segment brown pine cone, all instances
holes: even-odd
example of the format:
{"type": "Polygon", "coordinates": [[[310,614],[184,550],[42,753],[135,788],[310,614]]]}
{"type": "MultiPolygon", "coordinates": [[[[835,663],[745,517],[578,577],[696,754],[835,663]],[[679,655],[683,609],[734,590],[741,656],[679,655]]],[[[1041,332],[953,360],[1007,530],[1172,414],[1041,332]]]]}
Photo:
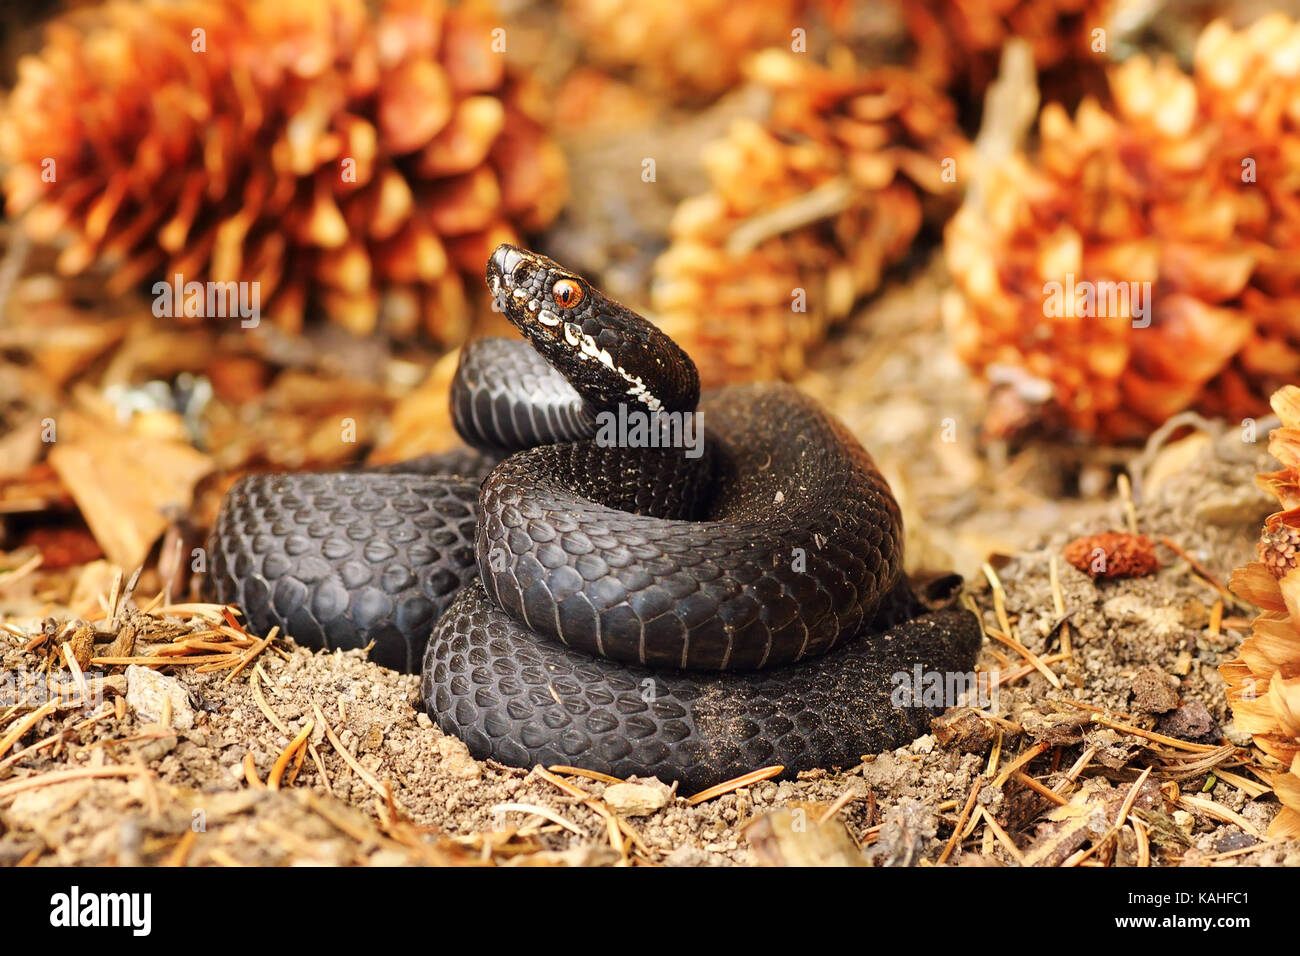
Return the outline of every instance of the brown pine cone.
{"type": "Polygon", "coordinates": [[[659,3],[640,0],[565,0],[565,15],[584,43],[586,54],[595,62],[610,68],[631,70],[639,84],[674,99],[708,98],[736,85],[742,78],[741,64],[745,56],[770,45],[790,44],[792,30],[800,25],[800,12],[813,5],[813,0],[696,0],[689,3],[659,3]]]}
{"type": "Polygon", "coordinates": [[[1016,36],[1029,42],[1039,72],[1073,65],[1095,66],[1104,56],[1094,52],[1093,30],[1106,28],[1116,0],[903,0],[901,7],[915,51],[913,62],[916,69],[937,85],[959,89],[977,97],[994,78],[1001,50],[1008,40],[1016,36]]]}
{"type": "Polygon", "coordinates": [[[1300,486],[1300,388],[1289,386],[1272,395],[1272,405],[1283,425],[1271,433],[1269,451],[1283,463],[1281,471],[1256,476],[1260,486],[1277,494],[1286,509],[1267,518],[1260,544],[1261,559],[1235,571],[1230,588],[1239,596],[1262,609],[1253,626],[1253,632],[1241,645],[1239,656],[1220,667],[1237,727],[1251,734],[1257,746],[1281,765],[1272,778],[1274,790],[1283,807],[1267,831],[1270,838],[1300,839],[1300,566],[1296,546],[1300,539],[1300,508],[1296,508],[1296,488],[1300,486]]]}
{"type": "Polygon", "coordinates": [[[878,288],[884,271],[904,256],[922,223],[923,196],[951,194],[956,176],[945,177],[945,159],[953,171],[967,146],[956,131],[951,103],[910,72],[888,68],[863,70],[841,56],[833,67],[821,67],[804,58],[772,49],[750,60],[750,77],[773,92],[771,110],[763,122],[739,121],[702,156],[713,189],[680,204],[671,226],[671,244],[656,263],[651,306],[661,325],[694,356],[706,384],[799,375],[807,353],[858,300],[878,288]]]}
{"type": "Polygon", "coordinates": [[[448,7],[435,0],[386,0],[375,15],[365,0],[116,0],[55,22],[40,56],[25,59],[0,121],[0,159],[9,169],[3,185],[8,208],[37,239],[69,238],[58,265],[68,275],[102,262],[114,267],[113,286],[123,288],[146,279],[258,282],[262,312],[288,331],[299,329],[306,311],[318,309],[360,334],[378,327],[400,338],[423,334],[443,343],[463,339],[471,316],[465,281],[477,292],[490,248],[548,224],[564,199],[564,160],[543,126],[536,91],[492,49],[498,18],[479,2],[448,7]]]}
{"type": "Polygon", "coordinates": [[[1056,103],[1046,106],[1039,117],[1040,146],[1034,159],[1020,153],[985,170],[946,232],[946,256],[959,293],[944,303],[957,352],[989,378],[1018,390],[1028,402],[1043,402],[1037,416],[1107,440],[1138,439],[1182,409],[1237,418],[1262,413],[1270,390],[1300,374],[1300,336],[1290,279],[1296,258],[1295,204],[1294,165],[1280,167],[1272,159],[1288,145],[1267,129],[1228,128],[1205,90],[1207,75],[1186,76],[1172,64],[1136,57],[1111,71],[1111,108],[1086,98],[1072,119],[1056,103]],[[1259,157],[1258,178],[1245,181],[1244,158],[1259,157]]]}
{"type": "MultiPolygon", "coordinates": [[[[1255,267],[1240,297],[1243,308],[1255,320],[1252,332],[1234,362],[1234,375],[1224,386],[1225,390],[1267,395],[1275,386],[1300,379],[1300,24],[1275,13],[1236,33],[1222,20],[1211,24],[1200,37],[1195,54],[1195,78],[1205,111],[1223,130],[1226,175],[1235,180],[1252,179],[1244,188],[1260,191],[1265,209],[1242,238],[1255,258],[1255,267]]],[[[1227,396],[1219,404],[1230,406],[1227,396]]]]}

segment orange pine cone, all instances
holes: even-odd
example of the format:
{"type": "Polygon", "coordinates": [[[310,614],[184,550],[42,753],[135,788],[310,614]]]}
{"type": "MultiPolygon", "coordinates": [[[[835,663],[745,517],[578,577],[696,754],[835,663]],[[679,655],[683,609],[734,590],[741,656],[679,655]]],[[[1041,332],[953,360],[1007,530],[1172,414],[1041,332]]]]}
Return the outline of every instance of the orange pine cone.
{"type": "Polygon", "coordinates": [[[1300,388],[1290,385],[1274,394],[1271,402],[1283,425],[1271,433],[1269,451],[1284,464],[1280,471],[1256,477],[1260,486],[1275,493],[1286,509],[1267,518],[1259,546],[1261,559],[1233,572],[1231,590],[1262,610],[1253,625],[1252,635],[1242,643],[1239,656],[1220,667],[1237,727],[1250,733],[1261,750],[1278,761],[1282,769],[1272,779],[1275,793],[1284,806],[1267,831],[1271,838],[1300,839],[1300,546],[1300,509],[1296,489],[1300,487],[1300,388]]]}
{"type": "Polygon", "coordinates": [[[1255,258],[1255,268],[1240,301],[1255,322],[1253,333],[1237,358],[1242,388],[1253,382],[1256,394],[1267,395],[1272,383],[1295,382],[1300,375],[1300,197],[1300,24],[1279,13],[1260,19],[1246,29],[1234,33],[1223,20],[1211,24],[1200,36],[1195,55],[1195,76],[1205,110],[1223,130],[1226,173],[1238,181],[1244,177],[1264,196],[1266,210],[1242,238],[1255,258]]]}
{"type": "Polygon", "coordinates": [[[680,100],[717,95],[741,81],[743,57],[767,46],[790,42],[791,30],[800,25],[799,15],[813,0],[696,0],[690,3],[646,3],[639,0],[567,0],[564,11],[593,60],[610,68],[631,70],[641,85],[680,100]]]}
{"type": "Polygon", "coordinates": [[[549,223],[564,199],[564,163],[558,147],[548,138],[531,84],[509,71],[491,45],[498,18],[481,3],[447,6],[437,0],[386,0],[375,15],[364,0],[116,0],[54,22],[41,55],[21,61],[18,81],[0,116],[0,159],[9,168],[3,184],[8,208],[38,240],[67,239],[58,267],[70,275],[99,262],[112,265],[117,289],[148,279],[258,282],[262,312],[290,331],[317,308],[359,334],[379,327],[400,338],[423,334],[443,343],[464,338],[470,317],[465,280],[477,291],[489,249],[549,223]]]}
{"type": "MultiPolygon", "coordinates": [[[[1039,116],[1040,147],[1034,159],[1018,153],[988,169],[946,231],[946,256],[959,293],[945,303],[949,328],[958,352],[980,372],[1045,401],[1038,416],[1108,440],[1138,439],[1184,408],[1235,418],[1260,414],[1272,389],[1300,375],[1300,331],[1294,285],[1297,251],[1295,167],[1277,162],[1292,149],[1284,130],[1229,119],[1205,69],[1187,77],[1172,64],[1136,57],[1111,71],[1112,108],[1086,98],[1073,118],[1052,103],[1039,116]]],[[[1220,40],[1224,26],[1207,28],[1200,46],[1220,40]]],[[[1274,67],[1258,62],[1254,76],[1274,67]]]]}
{"type": "Polygon", "coordinates": [[[828,69],[804,58],[773,49],[754,57],[749,66],[752,79],[773,91],[772,108],[763,122],[737,121],[726,137],[709,145],[703,157],[712,191],[681,203],[671,225],[671,244],[656,263],[651,305],[658,320],[696,359],[706,384],[794,376],[803,369],[806,354],[857,301],[879,287],[884,270],[904,256],[922,223],[922,196],[950,194],[955,176],[945,177],[945,159],[953,170],[966,145],[956,130],[952,104],[910,72],[887,68],[864,70],[844,59],[828,69]]]}
{"type": "Polygon", "coordinates": [[[902,10],[915,50],[914,67],[938,86],[958,86],[977,95],[992,81],[1002,46],[1013,37],[1023,38],[1030,44],[1035,65],[1042,72],[1068,63],[1095,63],[1093,30],[1107,27],[1116,0],[904,0],[902,10]]]}

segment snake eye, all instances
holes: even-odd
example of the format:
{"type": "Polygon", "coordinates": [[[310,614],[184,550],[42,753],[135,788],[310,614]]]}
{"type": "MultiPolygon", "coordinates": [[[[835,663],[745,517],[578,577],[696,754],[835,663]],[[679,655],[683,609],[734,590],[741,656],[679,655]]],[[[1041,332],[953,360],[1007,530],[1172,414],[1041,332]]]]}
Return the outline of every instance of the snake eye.
{"type": "Polygon", "coordinates": [[[583,291],[576,281],[568,279],[561,279],[552,286],[552,295],[556,303],[561,307],[566,309],[571,308],[579,303],[583,296],[583,291]]]}

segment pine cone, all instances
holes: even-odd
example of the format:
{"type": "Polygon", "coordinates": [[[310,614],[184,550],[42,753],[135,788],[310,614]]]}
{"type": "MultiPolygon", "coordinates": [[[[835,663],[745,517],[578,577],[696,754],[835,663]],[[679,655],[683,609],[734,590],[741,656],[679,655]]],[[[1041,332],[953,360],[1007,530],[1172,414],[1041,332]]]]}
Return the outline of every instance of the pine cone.
{"type": "Polygon", "coordinates": [[[399,338],[425,333],[438,342],[455,342],[466,334],[470,315],[464,276],[477,292],[490,248],[549,223],[563,199],[564,160],[540,123],[536,94],[490,47],[499,22],[487,8],[470,2],[447,9],[435,0],[386,0],[377,16],[363,0],[115,0],[54,23],[41,56],[24,60],[0,122],[7,206],[39,240],[72,235],[58,262],[69,275],[101,262],[113,265],[115,289],[148,279],[258,282],[263,313],[287,330],[299,329],[305,311],[318,308],[359,334],[380,327],[399,338]]]}
{"type": "Polygon", "coordinates": [[[1300,553],[1297,548],[1300,537],[1300,428],[1300,387],[1288,386],[1272,395],[1272,405],[1283,425],[1271,433],[1269,450],[1284,466],[1280,471],[1256,476],[1259,486],[1276,494],[1286,510],[1268,517],[1259,545],[1261,559],[1235,571],[1229,585],[1236,594],[1259,607],[1262,613],[1254,620],[1252,635],[1241,644],[1240,656],[1220,667],[1237,727],[1250,733],[1262,751],[1281,762],[1283,770],[1272,777],[1273,788],[1283,806],[1267,832],[1271,838],[1300,839],[1300,553]]]}
{"type": "Polygon", "coordinates": [[[743,57],[768,46],[789,43],[800,13],[813,4],[811,0],[695,0],[689,3],[658,3],[639,0],[566,0],[565,13],[584,43],[585,52],[595,61],[609,68],[633,70],[640,85],[675,99],[711,98],[741,81],[743,57]]]}
{"type": "Polygon", "coordinates": [[[1253,382],[1253,392],[1262,395],[1300,375],[1300,58],[1300,24],[1279,13],[1262,19],[1236,33],[1222,20],[1209,25],[1200,37],[1195,54],[1195,77],[1207,114],[1223,129],[1226,175],[1238,183],[1245,175],[1253,181],[1242,188],[1262,192],[1267,210],[1244,236],[1257,260],[1250,282],[1241,295],[1242,306],[1255,320],[1254,331],[1238,358],[1243,389],[1253,382]]]}
{"type": "Polygon", "coordinates": [[[803,370],[805,354],[861,298],[878,288],[884,270],[905,255],[923,220],[922,196],[948,194],[953,187],[944,177],[944,159],[956,161],[966,146],[956,131],[951,103],[909,72],[888,68],[861,71],[850,61],[822,68],[801,57],[774,50],[756,56],[748,67],[753,79],[773,91],[772,107],[765,122],[737,121],[726,137],[707,146],[703,159],[713,190],[681,203],[671,224],[671,244],[656,263],[651,304],[660,324],[694,356],[706,384],[794,376],[803,370]]]}
{"type": "Polygon", "coordinates": [[[1007,40],[1017,36],[1029,42],[1039,72],[1080,64],[1095,65],[1098,55],[1093,52],[1093,30],[1106,27],[1116,0],[904,0],[902,8],[915,52],[914,67],[939,87],[959,88],[977,97],[994,78],[1000,52],[1007,40]]]}
{"type": "Polygon", "coordinates": [[[1187,407],[1235,418],[1260,414],[1270,391],[1300,373],[1300,333],[1292,290],[1297,249],[1295,167],[1274,162],[1289,146],[1274,130],[1225,125],[1206,89],[1207,75],[1186,76],[1172,64],[1136,57],[1111,71],[1112,110],[1086,98],[1072,120],[1060,106],[1050,103],[1039,116],[1040,147],[1034,160],[1017,154],[985,171],[946,231],[946,254],[959,294],[944,303],[957,352],[988,377],[1018,389],[1030,403],[1046,400],[1038,417],[1110,440],[1136,439],[1187,407]],[[1245,178],[1243,158],[1268,157],[1259,161],[1259,184],[1245,178]]]}

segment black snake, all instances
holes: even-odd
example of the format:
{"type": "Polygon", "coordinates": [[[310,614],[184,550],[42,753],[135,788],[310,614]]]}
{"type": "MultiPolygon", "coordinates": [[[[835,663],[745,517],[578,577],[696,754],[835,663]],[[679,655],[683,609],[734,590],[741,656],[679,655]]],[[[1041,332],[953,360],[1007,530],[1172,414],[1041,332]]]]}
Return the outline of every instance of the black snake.
{"type": "Polygon", "coordinates": [[[246,477],[231,489],[210,540],[214,597],[242,606],[248,625],[263,633],[274,624],[304,645],[328,648],[372,647],[370,658],[391,667],[421,671],[424,703],[441,729],[464,739],[474,755],[514,765],[571,764],[620,776],[651,775],[699,788],[766,765],[782,764],[787,772],[843,764],[924,733],[934,707],[900,699],[900,685],[922,671],[961,675],[971,671],[981,632],[973,615],[950,606],[929,610],[902,572],[902,524],[898,505],[867,453],[837,420],[793,387],[773,384],[729,387],[701,395],[691,359],[649,322],[542,255],[503,245],[491,257],[486,275],[496,303],[527,340],[484,339],[465,348],[453,388],[454,423],[471,447],[380,470],[246,477]]]}

